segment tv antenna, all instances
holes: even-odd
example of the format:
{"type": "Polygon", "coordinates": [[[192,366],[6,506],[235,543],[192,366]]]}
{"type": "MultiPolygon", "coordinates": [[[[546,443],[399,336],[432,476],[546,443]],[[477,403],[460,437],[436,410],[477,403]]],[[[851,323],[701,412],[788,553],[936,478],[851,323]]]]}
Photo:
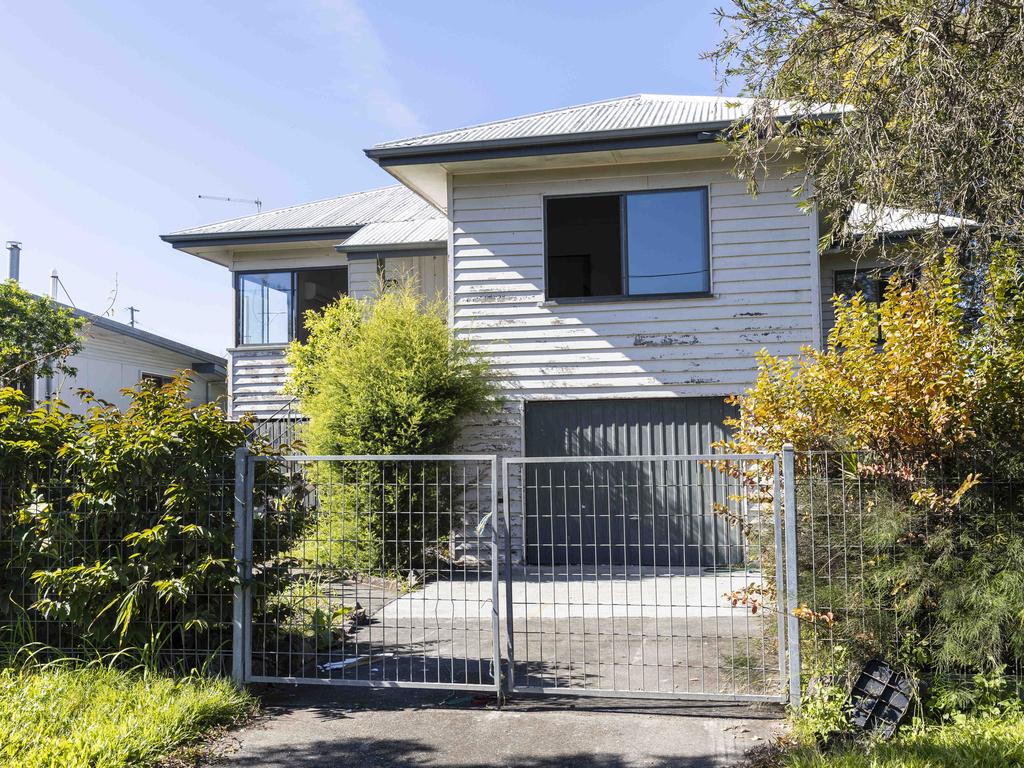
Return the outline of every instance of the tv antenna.
{"type": "Polygon", "coordinates": [[[227,202],[247,204],[255,205],[257,212],[261,212],[262,202],[259,198],[253,199],[245,199],[220,196],[213,196],[200,194],[197,198],[203,199],[227,202]]]}

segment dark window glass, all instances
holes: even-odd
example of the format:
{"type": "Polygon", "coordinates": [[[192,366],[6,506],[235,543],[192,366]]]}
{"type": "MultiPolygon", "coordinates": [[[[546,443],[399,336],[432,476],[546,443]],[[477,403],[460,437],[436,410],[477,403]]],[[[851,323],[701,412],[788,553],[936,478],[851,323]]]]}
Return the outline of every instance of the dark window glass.
{"type": "Polygon", "coordinates": [[[707,191],[701,188],[547,199],[545,205],[546,281],[548,298],[614,297],[632,295],[706,293],[710,291],[707,191]]]}
{"type": "Polygon", "coordinates": [[[170,383],[174,379],[170,376],[143,372],[140,375],[140,382],[152,382],[157,387],[161,387],[170,383]]]}
{"type": "Polygon", "coordinates": [[[627,249],[628,259],[628,291],[629,295],[669,293],[706,293],[710,290],[708,262],[706,193],[702,188],[675,191],[626,194],[627,249]]]}
{"type": "Polygon", "coordinates": [[[319,311],[347,293],[347,267],[332,269],[324,269],[300,271],[296,273],[297,334],[300,341],[306,341],[307,335],[304,319],[306,311],[319,311]]]}
{"type": "Polygon", "coordinates": [[[622,293],[621,227],[620,195],[571,198],[554,198],[546,200],[547,290],[550,297],[616,296],[622,293]]]}
{"type": "Polygon", "coordinates": [[[286,343],[291,340],[291,324],[294,311],[294,302],[292,272],[240,274],[238,283],[240,320],[239,341],[243,344],[263,344],[286,343]]]}
{"type": "Polygon", "coordinates": [[[847,300],[859,293],[863,294],[864,299],[867,303],[878,305],[884,297],[886,288],[894,273],[888,269],[866,269],[864,270],[843,270],[834,272],[834,290],[835,294],[847,300]]]}

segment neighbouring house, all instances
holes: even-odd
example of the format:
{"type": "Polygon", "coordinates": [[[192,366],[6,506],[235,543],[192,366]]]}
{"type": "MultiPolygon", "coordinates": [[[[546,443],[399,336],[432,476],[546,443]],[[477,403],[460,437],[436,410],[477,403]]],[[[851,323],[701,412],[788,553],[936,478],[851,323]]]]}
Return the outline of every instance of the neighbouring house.
{"type": "Polygon", "coordinates": [[[226,400],[226,359],[103,316],[68,307],[75,315],[88,321],[82,332],[83,350],[68,359],[68,364],[78,372],[73,376],[57,375],[49,379],[40,377],[35,383],[35,399],[39,401],[53,395],[60,397],[74,412],[82,412],[89,406],[74,394],[81,388],[90,390],[99,398],[120,407],[126,406],[130,400],[120,390],[132,387],[146,379],[163,385],[179,372],[187,371],[190,378],[190,392],[192,405],[226,400]]]}
{"type": "MultiPolygon", "coordinates": [[[[851,292],[871,279],[845,253],[819,253],[819,216],[804,209],[781,165],[770,168],[755,198],[732,173],[726,147],[715,139],[750,107],[748,102],[731,98],[641,94],[380,144],[365,153],[400,182],[397,186],[250,216],[163,236],[174,247],[230,268],[236,287],[236,346],[230,350],[229,399],[231,410],[269,416],[281,407],[286,342],[302,336],[301,312],[345,292],[359,296],[372,292],[379,274],[413,270],[425,291],[447,296],[451,326],[488,356],[508,398],[505,412],[468,426],[459,451],[514,456],[704,454],[727,433],[722,421],[733,412],[724,399],[754,382],[757,351],[795,356],[803,345],[821,345],[831,320],[830,298],[835,291],[851,292]]],[[[529,544],[513,497],[511,517],[519,554],[529,544]]]]}

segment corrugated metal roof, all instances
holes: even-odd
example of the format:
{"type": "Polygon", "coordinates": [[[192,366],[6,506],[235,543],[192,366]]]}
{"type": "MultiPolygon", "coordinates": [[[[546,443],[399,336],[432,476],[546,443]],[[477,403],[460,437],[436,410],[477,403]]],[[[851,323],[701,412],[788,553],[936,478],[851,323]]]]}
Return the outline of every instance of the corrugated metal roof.
{"type": "Polygon", "coordinates": [[[350,194],[319,201],[297,205],[174,232],[169,237],[255,233],[296,230],[350,228],[373,223],[432,219],[439,216],[438,211],[415,193],[401,185],[350,194]]]}
{"type": "Polygon", "coordinates": [[[443,217],[396,222],[379,222],[366,225],[344,241],[340,250],[368,249],[376,246],[394,245],[404,246],[433,243],[443,244],[447,241],[448,221],[443,217]]]}
{"type": "Polygon", "coordinates": [[[77,317],[83,318],[89,323],[96,326],[164,349],[191,358],[193,362],[208,363],[224,367],[228,364],[225,358],[165,337],[133,327],[104,316],[95,314],[61,302],[54,301],[55,304],[68,310],[77,317]]]}
{"type": "MultiPolygon", "coordinates": [[[[732,121],[748,115],[754,100],[736,97],[637,94],[630,96],[542,112],[514,118],[378,144],[373,149],[390,149],[570,135],[678,126],[698,125],[732,121]]],[[[779,116],[790,114],[785,105],[778,105],[779,116]]]]}
{"type": "Polygon", "coordinates": [[[863,203],[856,203],[851,208],[846,224],[851,235],[862,235],[867,233],[869,227],[873,227],[874,233],[887,235],[909,233],[925,230],[937,226],[942,229],[955,229],[961,227],[974,227],[978,223],[971,219],[934,213],[923,213],[901,208],[887,207],[880,210],[871,208],[863,203]]]}

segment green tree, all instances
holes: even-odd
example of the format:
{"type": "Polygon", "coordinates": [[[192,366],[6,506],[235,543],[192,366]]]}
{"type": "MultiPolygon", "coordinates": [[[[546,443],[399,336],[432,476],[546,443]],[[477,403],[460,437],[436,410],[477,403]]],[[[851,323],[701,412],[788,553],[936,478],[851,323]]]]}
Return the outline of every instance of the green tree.
{"type": "MultiPolygon", "coordinates": [[[[299,396],[302,410],[311,420],[303,436],[313,453],[360,455],[444,454],[450,452],[465,419],[498,407],[497,386],[489,374],[487,362],[467,341],[457,338],[446,323],[443,302],[424,303],[413,281],[383,287],[373,301],[344,297],[320,312],[307,312],[308,341],[292,344],[288,358],[293,368],[288,389],[299,396]]],[[[449,538],[460,522],[450,493],[456,481],[453,468],[435,464],[411,462],[341,462],[335,465],[318,465],[310,479],[318,486],[321,515],[297,555],[316,563],[390,576],[441,564],[450,555],[449,538]]]]}
{"type": "Polygon", "coordinates": [[[851,241],[842,226],[853,203],[867,204],[869,233],[879,231],[888,207],[964,216],[977,222],[977,228],[957,235],[983,243],[1020,236],[1024,185],[1024,19],[1019,0],[737,0],[718,14],[727,31],[717,47],[704,55],[713,60],[724,84],[739,81],[741,94],[755,99],[750,119],[736,126],[732,144],[740,173],[754,183],[769,162],[785,158],[827,217],[830,238],[859,248],[872,244],[872,237],[851,241]],[[823,112],[838,112],[839,120],[819,119],[823,112]],[[777,119],[782,108],[797,119],[777,119]]]}
{"type": "Polygon", "coordinates": [[[498,405],[496,385],[489,375],[487,361],[466,341],[456,337],[446,323],[443,302],[424,303],[412,281],[385,288],[373,301],[343,297],[322,312],[308,312],[305,319],[309,334],[307,343],[294,342],[288,352],[292,370],[288,389],[300,398],[302,411],[311,419],[305,437],[313,452],[335,454],[420,454],[443,453],[451,449],[464,417],[493,410],[498,405]]]}
{"type": "Polygon", "coordinates": [[[14,281],[8,280],[0,283],[0,386],[15,386],[23,388],[36,377],[45,377],[60,373],[73,375],[76,371],[67,364],[66,359],[80,351],[82,344],[79,333],[86,321],[77,317],[68,309],[57,304],[49,298],[35,296],[22,288],[14,281]]]}

